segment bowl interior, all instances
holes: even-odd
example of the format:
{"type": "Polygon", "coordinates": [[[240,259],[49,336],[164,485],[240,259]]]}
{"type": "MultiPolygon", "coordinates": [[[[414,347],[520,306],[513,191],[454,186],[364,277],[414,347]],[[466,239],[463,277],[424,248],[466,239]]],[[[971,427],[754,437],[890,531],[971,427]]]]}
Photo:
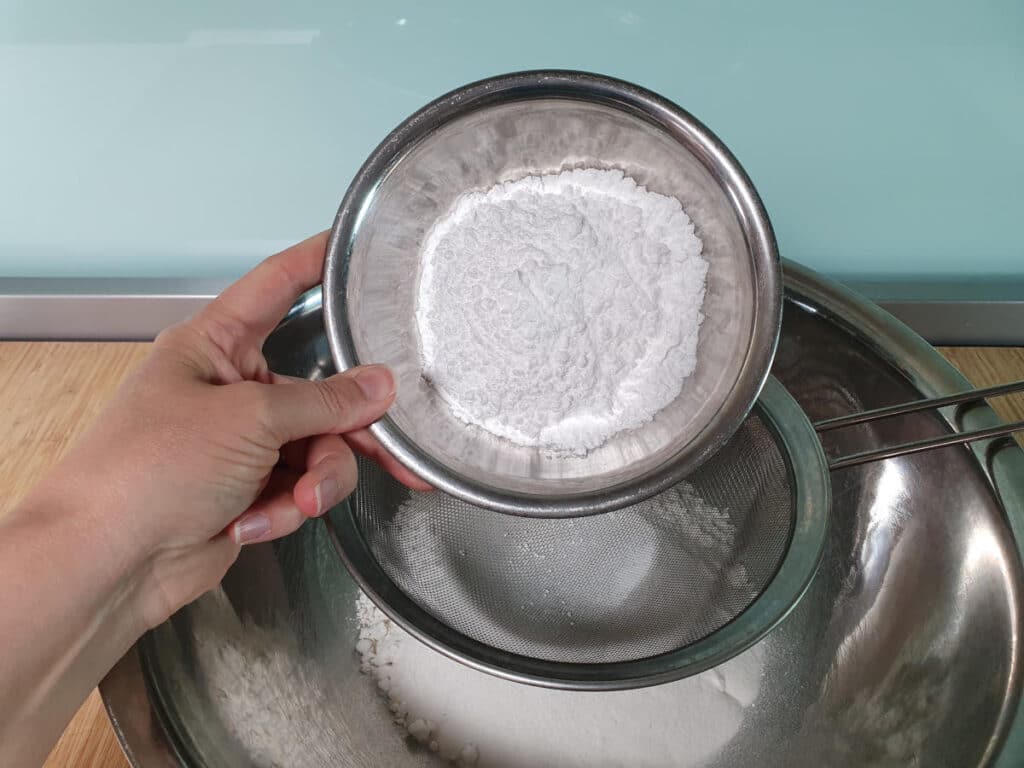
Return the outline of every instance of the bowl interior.
{"type": "Polygon", "coordinates": [[[750,348],[758,299],[757,279],[744,227],[745,208],[729,180],[723,180],[698,136],[688,137],[686,126],[666,126],[625,106],[567,98],[527,98],[476,108],[453,117],[398,153],[370,192],[359,200],[347,256],[344,308],[356,363],[384,363],[395,369],[399,393],[384,429],[396,431],[420,454],[473,483],[527,496],[588,494],[625,484],[698,447],[733,393],[750,348]],[[648,424],[613,436],[606,444],[582,457],[555,454],[540,448],[519,446],[458,420],[421,375],[420,346],[414,315],[421,245],[434,224],[465,191],[485,190],[499,182],[580,167],[618,169],[652,191],[679,198],[701,238],[709,268],[695,372],[685,381],[680,395],[648,424]]]}

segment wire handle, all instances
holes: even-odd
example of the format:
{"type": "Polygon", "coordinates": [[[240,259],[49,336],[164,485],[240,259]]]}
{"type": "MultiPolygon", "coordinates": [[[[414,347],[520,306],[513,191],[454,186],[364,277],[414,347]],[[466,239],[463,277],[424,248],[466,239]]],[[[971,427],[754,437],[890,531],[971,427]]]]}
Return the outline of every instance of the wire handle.
{"type": "MultiPolygon", "coordinates": [[[[1024,380],[991,387],[971,390],[952,395],[925,399],[828,419],[815,423],[814,428],[820,434],[825,432],[911,413],[959,404],[974,402],[1024,391],[1024,380]]],[[[920,440],[889,447],[869,450],[829,460],[829,469],[840,469],[889,458],[922,452],[948,446],[964,444],[978,440],[995,438],[1024,430],[1024,420],[993,427],[920,440]]]]}

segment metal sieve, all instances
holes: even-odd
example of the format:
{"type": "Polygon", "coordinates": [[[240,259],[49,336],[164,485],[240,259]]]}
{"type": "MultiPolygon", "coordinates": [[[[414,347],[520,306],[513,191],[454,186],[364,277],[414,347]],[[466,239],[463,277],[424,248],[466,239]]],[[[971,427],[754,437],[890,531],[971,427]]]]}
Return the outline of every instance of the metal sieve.
{"type": "Polygon", "coordinates": [[[712,667],[753,644],[782,619],[803,593],[817,566],[826,534],[829,490],[826,461],[810,423],[783,387],[770,379],[755,408],[726,446],[684,481],[647,500],[622,509],[579,518],[546,519],[497,514],[445,494],[411,492],[369,463],[361,465],[359,485],[343,518],[331,525],[339,552],[356,581],[397,623],[436,649],[474,667],[518,681],[577,690],[629,688],[669,681],[712,667]]]}
{"type": "Polygon", "coordinates": [[[726,446],[684,481],[654,497],[623,509],[580,518],[544,519],[496,514],[441,493],[427,494],[409,491],[371,464],[361,465],[359,487],[332,532],[339,552],[356,581],[399,625],[436,649],[468,665],[516,681],[561,688],[606,690],[652,685],[691,675],[728,660],[762,638],[798,602],[817,568],[826,534],[831,501],[829,470],[1002,435],[1024,428],[1024,421],[827,459],[816,434],[935,407],[955,405],[1024,390],[1023,382],[889,407],[812,424],[781,384],[769,378],[755,408],[726,446]]]}
{"type": "Polygon", "coordinates": [[[637,503],[672,486],[714,454],[739,427],[755,402],[773,358],[781,322],[781,278],[777,251],[770,223],[755,189],[734,157],[708,129],[679,107],[642,88],[596,75],[557,71],[507,75],[465,86],[435,101],[402,123],[372,154],[353,181],[339,209],[328,246],[324,280],[325,324],[334,361],[340,370],[364,363],[387,363],[396,373],[399,396],[386,417],[371,427],[378,440],[405,465],[438,488],[471,504],[520,515],[555,517],[592,514],[637,503]],[[620,433],[584,457],[556,454],[540,448],[519,446],[459,421],[421,374],[421,357],[414,315],[421,245],[432,227],[460,195],[514,179],[581,167],[619,169],[652,191],[680,199],[704,245],[709,270],[696,367],[679,396],[646,425],[620,433]]]}

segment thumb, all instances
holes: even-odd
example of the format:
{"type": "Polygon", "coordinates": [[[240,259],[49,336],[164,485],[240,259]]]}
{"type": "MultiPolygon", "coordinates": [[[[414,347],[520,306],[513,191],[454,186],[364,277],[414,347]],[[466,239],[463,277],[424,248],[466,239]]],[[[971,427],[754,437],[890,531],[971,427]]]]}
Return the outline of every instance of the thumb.
{"type": "Polygon", "coordinates": [[[341,434],[367,426],[380,418],[394,401],[396,389],[394,377],[386,366],[360,366],[320,381],[297,380],[271,386],[270,391],[269,427],[282,444],[320,434],[341,434]]]}

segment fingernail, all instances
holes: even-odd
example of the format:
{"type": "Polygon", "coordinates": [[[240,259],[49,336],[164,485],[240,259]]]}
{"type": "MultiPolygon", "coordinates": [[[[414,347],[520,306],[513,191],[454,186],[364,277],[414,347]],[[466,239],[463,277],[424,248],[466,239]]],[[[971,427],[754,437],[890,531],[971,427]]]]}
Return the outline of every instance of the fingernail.
{"type": "Polygon", "coordinates": [[[271,524],[268,516],[263,513],[252,513],[237,520],[233,526],[232,535],[236,543],[240,545],[255,542],[270,532],[271,524]]]}
{"type": "Polygon", "coordinates": [[[340,485],[337,479],[333,476],[329,476],[324,477],[315,487],[315,494],[317,505],[317,516],[321,515],[341,501],[340,494],[340,485]]]}
{"type": "Polygon", "coordinates": [[[388,399],[395,391],[395,385],[393,377],[389,369],[384,366],[372,366],[360,371],[355,377],[355,381],[366,397],[372,401],[379,401],[388,399]]]}

